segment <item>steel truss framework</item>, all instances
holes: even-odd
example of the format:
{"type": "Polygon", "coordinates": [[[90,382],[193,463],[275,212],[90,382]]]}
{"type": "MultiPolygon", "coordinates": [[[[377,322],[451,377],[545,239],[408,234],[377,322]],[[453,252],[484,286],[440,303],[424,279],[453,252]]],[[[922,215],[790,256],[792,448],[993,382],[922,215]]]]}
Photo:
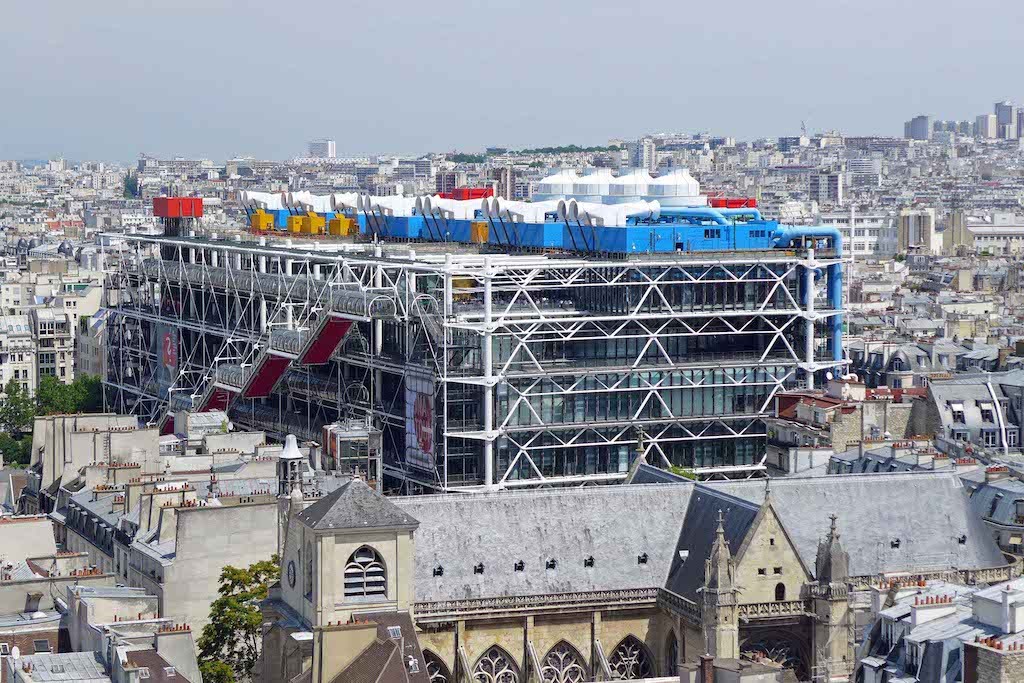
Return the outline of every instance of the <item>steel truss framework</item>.
{"type": "Polygon", "coordinates": [[[654,465],[692,467],[702,477],[763,470],[765,429],[762,422],[777,391],[838,366],[829,349],[830,320],[843,312],[831,309],[815,275],[838,260],[809,250],[676,254],[668,257],[584,258],[549,255],[442,252],[443,245],[271,244],[210,239],[130,236],[131,256],[108,277],[109,396],[114,409],[137,413],[146,421],[161,424],[170,409],[207,407],[224,399],[235,421],[279,435],[290,432],[318,441],[321,425],[346,417],[367,417],[385,433],[384,466],[392,487],[447,489],[600,483],[623,478],[638,454],[654,465]],[[407,380],[415,376],[432,382],[435,434],[432,469],[406,460],[407,380]],[[302,364],[295,360],[329,315],[351,321],[351,327],[325,364],[302,364]],[[248,397],[245,390],[268,353],[287,360],[287,368],[267,396],[248,397]],[[166,335],[178,346],[168,358],[166,335]]]}

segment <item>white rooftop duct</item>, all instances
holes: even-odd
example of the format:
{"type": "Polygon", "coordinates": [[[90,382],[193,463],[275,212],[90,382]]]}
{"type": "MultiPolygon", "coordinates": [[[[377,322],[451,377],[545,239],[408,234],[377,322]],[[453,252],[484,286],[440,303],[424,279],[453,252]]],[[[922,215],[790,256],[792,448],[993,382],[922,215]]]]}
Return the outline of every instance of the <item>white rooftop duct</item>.
{"type": "Polygon", "coordinates": [[[476,216],[476,211],[481,208],[478,200],[457,200],[444,198],[434,195],[417,199],[417,209],[421,208],[424,215],[438,215],[449,219],[464,220],[473,220],[476,216]]]}
{"type": "Polygon", "coordinates": [[[298,211],[311,211],[323,214],[332,211],[331,200],[331,195],[314,195],[307,191],[299,191],[295,192],[287,193],[287,206],[298,211]]]}
{"type": "Polygon", "coordinates": [[[491,199],[489,215],[514,222],[529,223],[544,223],[546,213],[557,212],[559,204],[562,200],[552,200],[533,202],[522,202],[495,197],[491,199]]]}
{"type": "Polygon", "coordinates": [[[399,196],[379,196],[361,195],[360,199],[361,205],[356,208],[365,213],[383,213],[387,215],[406,217],[413,215],[413,212],[416,207],[416,203],[415,198],[399,196]]]}
{"type": "Polygon", "coordinates": [[[569,221],[595,226],[612,227],[622,227],[626,225],[629,218],[648,219],[657,219],[660,215],[660,204],[656,201],[642,201],[608,205],[571,200],[566,203],[565,210],[569,221]]]}
{"type": "Polygon", "coordinates": [[[355,209],[360,193],[352,192],[350,193],[337,193],[329,195],[331,209],[337,213],[346,209],[355,209]]]}
{"type": "Polygon", "coordinates": [[[240,200],[243,204],[252,208],[258,208],[266,210],[279,210],[284,208],[281,193],[271,193],[252,191],[243,191],[240,196],[240,200]]]}

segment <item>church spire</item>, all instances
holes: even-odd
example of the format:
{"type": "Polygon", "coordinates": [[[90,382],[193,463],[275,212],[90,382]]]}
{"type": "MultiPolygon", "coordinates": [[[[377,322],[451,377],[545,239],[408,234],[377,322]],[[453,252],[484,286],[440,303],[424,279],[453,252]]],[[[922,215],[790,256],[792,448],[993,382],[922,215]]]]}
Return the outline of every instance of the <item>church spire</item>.
{"type": "Polygon", "coordinates": [[[849,555],[843,550],[840,540],[840,534],[837,527],[837,516],[833,513],[830,517],[831,523],[829,532],[826,538],[819,542],[815,571],[817,582],[821,585],[836,583],[845,583],[849,575],[849,555]]]}
{"type": "Polygon", "coordinates": [[[705,582],[705,590],[711,589],[728,590],[733,587],[733,573],[734,567],[731,552],[726,537],[724,525],[724,516],[721,508],[718,513],[716,533],[709,558],[706,563],[705,582]]]}
{"type": "Polygon", "coordinates": [[[707,653],[715,657],[724,658],[739,658],[738,613],[738,595],[739,589],[735,584],[735,564],[729,545],[724,524],[724,515],[721,508],[718,513],[714,540],[705,567],[705,579],[702,591],[701,619],[707,653]]]}

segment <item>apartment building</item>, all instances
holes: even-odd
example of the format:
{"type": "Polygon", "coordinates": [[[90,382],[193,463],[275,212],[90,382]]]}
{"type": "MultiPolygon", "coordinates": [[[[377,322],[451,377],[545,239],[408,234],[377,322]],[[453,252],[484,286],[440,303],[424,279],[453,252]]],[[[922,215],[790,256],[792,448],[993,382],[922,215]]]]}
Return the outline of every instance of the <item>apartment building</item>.
{"type": "Polygon", "coordinates": [[[845,251],[859,257],[891,258],[897,252],[897,232],[893,217],[883,213],[859,213],[854,206],[847,211],[821,213],[818,220],[821,224],[837,226],[841,232],[845,251]]]}
{"type": "Polygon", "coordinates": [[[11,379],[20,382],[25,390],[34,391],[37,384],[36,357],[36,348],[29,316],[25,315],[0,315],[0,381],[4,388],[11,379]]]}

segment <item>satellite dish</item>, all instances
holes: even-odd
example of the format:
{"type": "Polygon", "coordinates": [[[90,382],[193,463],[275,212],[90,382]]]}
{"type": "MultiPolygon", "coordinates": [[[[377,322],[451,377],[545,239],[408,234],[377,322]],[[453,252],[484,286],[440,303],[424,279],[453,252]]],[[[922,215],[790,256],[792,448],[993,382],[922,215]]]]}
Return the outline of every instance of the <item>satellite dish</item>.
{"type": "Polygon", "coordinates": [[[13,646],[11,649],[11,655],[12,659],[17,660],[19,659],[20,655],[20,650],[18,646],[13,646]]]}
{"type": "Polygon", "coordinates": [[[826,379],[830,381],[834,379],[833,373],[830,371],[826,373],[826,379]]]}

